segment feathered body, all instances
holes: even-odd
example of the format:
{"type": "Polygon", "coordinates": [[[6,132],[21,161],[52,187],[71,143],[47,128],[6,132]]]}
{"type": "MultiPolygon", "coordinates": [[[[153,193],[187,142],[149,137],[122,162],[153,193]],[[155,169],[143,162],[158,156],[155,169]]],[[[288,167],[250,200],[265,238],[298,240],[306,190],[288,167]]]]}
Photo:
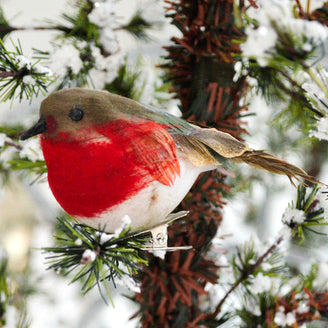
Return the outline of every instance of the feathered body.
{"type": "Polygon", "coordinates": [[[289,178],[297,176],[311,180],[312,178],[299,168],[265,153],[251,150],[247,145],[228,134],[214,129],[200,128],[160,110],[139,104],[132,100],[106,92],[75,88],[62,90],[51,95],[42,102],[40,112],[40,121],[23,135],[23,139],[42,132],[41,144],[48,170],[49,185],[56,199],[65,210],[81,222],[96,228],[103,227],[107,231],[112,232],[121,225],[121,219],[126,215],[130,215],[133,230],[150,227],[163,221],[183,199],[200,173],[217,167],[223,159],[230,158],[269,170],[275,173],[286,174],[289,178]]]}

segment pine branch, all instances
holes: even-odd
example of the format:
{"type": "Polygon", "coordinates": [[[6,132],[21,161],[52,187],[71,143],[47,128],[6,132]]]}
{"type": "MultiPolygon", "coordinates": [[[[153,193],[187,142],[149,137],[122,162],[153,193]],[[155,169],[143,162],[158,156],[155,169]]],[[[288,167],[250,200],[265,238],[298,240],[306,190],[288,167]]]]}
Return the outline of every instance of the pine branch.
{"type": "Polygon", "coordinates": [[[27,172],[38,174],[36,175],[41,176],[47,172],[47,167],[46,169],[45,161],[41,161],[39,160],[34,162],[26,158],[16,158],[18,159],[13,159],[7,162],[10,166],[13,171],[29,171],[27,172]]]}
{"type": "Polygon", "coordinates": [[[89,21],[88,16],[94,8],[93,1],[83,0],[77,8],[76,14],[71,16],[65,13],[61,17],[68,22],[71,27],[71,29],[64,25],[57,25],[57,28],[63,32],[66,38],[72,37],[89,42],[93,41],[99,46],[99,28],[94,24],[89,21]]]}
{"type": "Polygon", "coordinates": [[[122,30],[123,30],[129,33],[137,39],[143,41],[147,41],[152,40],[147,32],[152,29],[160,27],[160,22],[155,22],[146,20],[143,16],[142,13],[142,9],[139,9],[133,16],[127,24],[122,26],[115,29],[114,28],[115,31],[122,30]]]}
{"type": "Polygon", "coordinates": [[[19,151],[23,149],[23,147],[17,143],[12,141],[5,141],[4,144],[8,146],[13,147],[17,149],[19,151]]]}
{"type": "Polygon", "coordinates": [[[106,234],[102,229],[96,230],[76,223],[65,218],[60,218],[57,225],[58,233],[55,237],[59,246],[42,248],[48,261],[48,269],[61,273],[65,276],[75,272],[71,282],[82,281],[81,291],[85,294],[94,287],[97,286],[102,297],[106,301],[102,291],[102,285],[104,286],[108,297],[111,299],[108,283],[111,282],[116,286],[116,279],[123,280],[129,280],[131,285],[136,278],[136,275],[141,268],[141,265],[147,265],[147,261],[145,255],[145,244],[150,239],[144,235],[140,235],[134,237],[129,234],[130,228],[124,225],[113,234],[106,234]]]}
{"type": "Polygon", "coordinates": [[[313,233],[317,235],[328,236],[324,233],[320,232],[320,230],[313,228],[319,228],[323,226],[327,226],[328,222],[326,217],[327,215],[324,210],[324,206],[321,202],[325,197],[320,190],[320,187],[317,185],[313,187],[310,193],[307,193],[307,188],[303,185],[299,185],[297,191],[297,199],[294,207],[293,202],[286,210],[283,216],[282,222],[290,228],[292,236],[298,240],[300,245],[305,242],[313,233]],[[321,193],[321,197],[317,195],[321,193]]]}
{"type": "Polygon", "coordinates": [[[280,236],[275,243],[268,248],[266,252],[261,255],[254,264],[247,268],[247,270],[243,271],[243,272],[239,279],[234,283],[221,300],[215,310],[211,315],[211,316],[216,317],[221,311],[221,309],[223,305],[227,299],[239,286],[241,284],[249,278],[261,265],[267,258],[267,257],[275,251],[279,245],[284,239],[283,236],[280,236]]]}
{"type": "MultiPolygon", "coordinates": [[[[264,12],[268,17],[268,23],[261,22],[261,26],[257,21],[252,27],[252,31],[242,46],[244,59],[247,58],[244,69],[248,70],[248,75],[257,79],[257,91],[263,95],[268,102],[276,105],[278,101],[286,108],[277,115],[275,122],[283,123],[286,127],[297,122],[305,133],[308,133],[313,127],[317,120],[326,116],[327,106],[317,94],[313,92],[311,84],[316,84],[319,92],[327,96],[328,92],[327,85],[318,72],[319,62],[324,58],[324,26],[310,20],[315,19],[326,25],[324,21],[320,20],[318,15],[310,13],[297,3],[298,12],[292,12],[297,16],[294,20],[290,19],[283,23],[276,17],[271,17],[270,13],[264,12]],[[256,55],[252,50],[252,44],[261,28],[266,29],[269,38],[276,38],[273,44],[256,55]],[[317,36],[310,32],[313,28],[317,30],[317,36]],[[310,91],[306,90],[305,85],[310,85],[310,91]],[[308,77],[304,82],[304,76],[308,77]]],[[[246,20],[246,25],[250,23],[246,20]]]]}
{"type": "Polygon", "coordinates": [[[20,126],[14,126],[10,127],[6,126],[4,127],[0,127],[0,154],[2,157],[0,164],[0,172],[5,181],[9,176],[9,172],[12,171],[18,170],[38,175],[37,180],[47,171],[46,165],[38,145],[37,140],[32,140],[25,142],[16,142],[17,139],[21,133],[22,127],[20,126]]]}
{"type": "Polygon", "coordinates": [[[138,100],[138,92],[139,94],[143,91],[138,90],[136,93],[135,87],[136,81],[140,78],[141,72],[140,68],[140,64],[136,63],[133,68],[129,67],[127,60],[129,60],[125,56],[124,62],[120,68],[118,69],[118,73],[116,78],[110,83],[106,84],[105,89],[110,92],[114,93],[133,99],[138,100]]]}
{"type": "Polygon", "coordinates": [[[50,70],[40,65],[38,59],[32,62],[23,56],[23,52],[19,41],[17,46],[13,43],[15,50],[14,52],[7,50],[3,42],[0,39],[0,101],[12,100],[17,96],[21,101],[24,97],[30,100],[33,96],[37,96],[39,92],[46,93],[48,84],[52,82],[52,79],[50,70]]]}
{"type": "Polygon", "coordinates": [[[67,27],[56,25],[52,26],[34,26],[30,27],[18,26],[6,26],[0,25],[0,36],[9,34],[13,32],[20,31],[54,31],[52,30],[68,33],[72,30],[67,27]]]}

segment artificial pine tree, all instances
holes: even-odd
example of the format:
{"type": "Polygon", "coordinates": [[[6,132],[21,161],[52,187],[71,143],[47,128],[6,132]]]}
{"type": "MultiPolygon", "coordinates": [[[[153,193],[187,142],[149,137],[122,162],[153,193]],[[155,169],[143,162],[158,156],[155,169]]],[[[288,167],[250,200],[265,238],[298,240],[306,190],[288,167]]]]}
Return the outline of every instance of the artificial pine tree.
{"type": "MultiPolygon", "coordinates": [[[[244,15],[249,7],[258,8],[257,2],[250,1],[247,6],[243,0],[238,3],[232,1],[184,1],[165,1],[169,4],[168,12],[173,24],[179,28],[183,36],[179,38],[172,38],[173,44],[168,47],[168,63],[163,66],[169,70],[169,78],[173,85],[172,90],[180,98],[183,117],[204,126],[215,127],[240,138],[245,130],[242,126],[241,118],[247,106],[242,103],[248,88],[247,75],[252,76],[260,71],[261,76],[257,76],[259,89],[270,98],[274,93],[272,89],[283,98],[292,97],[287,111],[300,110],[305,107],[310,109],[310,119],[317,113],[298,85],[290,77],[293,71],[275,66],[256,65],[250,62],[249,72],[235,79],[234,65],[241,59],[240,44],[244,38],[244,24],[237,19],[244,15]],[[289,80],[291,90],[280,81],[279,73],[289,80]]],[[[181,242],[194,245],[194,249],[191,253],[168,254],[164,261],[154,257],[149,263],[150,269],[145,270],[142,276],[142,293],[136,296],[137,301],[141,303],[141,311],[143,327],[150,327],[157,325],[164,327],[216,327],[228,319],[231,313],[222,313],[222,305],[234,290],[257,272],[263,261],[274,251],[284,239],[281,235],[271,247],[249,265],[250,254],[243,259],[241,267],[234,263],[236,269],[236,281],[221,300],[213,311],[205,311],[200,307],[204,299],[206,283],[212,283],[219,275],[219,268],[209,256],[211,242],[222,219],[221,208],[224,203],[220,195],[230,187],[224,184],[224,176],[211,173],[201,176],[191,192],[180,207],[191,210],[189,229],[185,232],[181,223],[175,224],[170,233],[173,245],[181,245],[181,242]]],[[[260,317],[246,315],[246,308],[238,314],[246,326],[262,326],[275,327],[275,309],[283,312],[284,316],[298,308],[300,300],[295,300],[295,291],[283,300],[279,298],[268,301],[261,309],[260,317]],[[290,298],[294,299],[292,307],[290,298]]],[[[313,212],[313,194],[304,202],[305,190],[300,188],[295,209],[304,210],[307,214],[304,225],[298,226],[292,221],[293,235],[304,238],[303,230],[309,225],[317,225],[324,221],[322,208],[313,212]]],[[[319,312],[313,313],[310,309],[296,315],[293,325],[301,324],[319,317],[325,317],[326,293],[318,297],[307,290],[308,296],[322,300],[322,306],[310,301],[319,312]]],[[[320,14],[322,22],[325,11],[325,6],[313,13],[305,14],[300,2],[295,2],[296,10],[302,19],[312,19],[320,14]]],[[[282,40],[288,43],[288,37],[281,32],[282,40]]],[[[278,23],[272,17],[272,25],[279,29],[278,23]]],[[[240,251],[239,258],[244,257],[240,251]]],[[[254,56],[250,60],[258,59],[254,56]]],[[[270,299],[269,295],[264,297],[270,299]]]]}
{"type": "MultiPolygon", "coordinates": [[[[248,108],[241,101],[248,87],[244,75],[237,82],[233,81],[235,62],[232,55],[241,53],[237,41],[242,39],[242,32],[235,24],[233,1],[167,1],[169,17],[184,35],[180,38],[172,38],[173,44],[166,48],[168,52],[167,59],[168,78],[172,83],[172,90],[180,98],[183,118],[204,126],[214,127],[240,138],[244,130],[241,126],[241,114],[248,108]]],[[[224,176],[218,172],[203,174],[181,205],[181,209],[190,210],[190,215],[185,223],[180,222],[171,227],[170,235],[173,245],[193,245],[193,250],[189,252],[177,252],[166,256],[164,260],[153,257],[142,276],[142,292],[135,297],[141,304],[142,323],[144,327],[160,326],[165,327],[185,327],[217,325],[221,322],[199,308],[206,293],[205,289],[206,283],[214,283],[218,278],[219,268],[208,254],[213,239],[222,219],[221,209],[224,204],[221,194],[230,187],[224,183],[224,176]],[[187,223],[188,229],[184,228],[187,223]]],[[[238,10],[244,9],[242,5],[238,10]]]]}

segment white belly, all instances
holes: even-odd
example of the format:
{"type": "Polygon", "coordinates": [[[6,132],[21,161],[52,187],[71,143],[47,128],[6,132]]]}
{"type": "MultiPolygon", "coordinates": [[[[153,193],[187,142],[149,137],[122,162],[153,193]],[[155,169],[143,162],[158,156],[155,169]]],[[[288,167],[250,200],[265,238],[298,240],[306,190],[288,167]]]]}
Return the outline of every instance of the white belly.
{"type": "Polygon", "coordinates": [[[132,230],[147,229],[163,221],[177,206],[181,202],[192,186],[200,173],[213,168],[213,166],[201,167],[194,166],[189,160],[183,159],[179,155],[180,169],[180,176],[176,178],[173,186],[166,186],[157,181],[151,182],[149,186],[143,189],[131,198],[105,212],[94,218],[76,218],[79,222],[98,229],[105,229],[106,232],[113,232],[121,226],[123,217],[127,215],[131,218],[132,230]]]}

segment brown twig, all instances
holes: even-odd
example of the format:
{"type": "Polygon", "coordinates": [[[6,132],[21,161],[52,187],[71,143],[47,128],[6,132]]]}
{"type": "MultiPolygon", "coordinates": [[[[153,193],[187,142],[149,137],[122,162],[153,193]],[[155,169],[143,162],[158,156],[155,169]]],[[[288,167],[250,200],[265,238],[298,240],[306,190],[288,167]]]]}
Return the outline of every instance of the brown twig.
{"type": "Polygon", "coordinates": [[[17,143],[16,143],[12,141],[5,141],[5,145],[9,146],[14,147],[18,150],[19,150],[19,151],[23,149],[23,147],[17,143]]]}
{"type": "Polygon", "coordinates": [[[0,29],[0,33],[8,33],[16,31],[20,31],[39,30],[57,30],[62,31],[63,29],[62,27],[56,26],[48,26],[50,27],[42,26],[35,26],[27,27],[19,26],[21,27],[5,26],[1,26],[0,29]]]}
{"type": "Polygon", "coordinates": [[[244,272],[241,276],[231,287],[222,299],[211,316],[215,317],[220,313],[221,309],[222,306],[231,293],[244,281],[260,266],[268,255],[274,251],[283,240],[283,236],[280,236],[276,242],[271,246],[270,246],[264,254],[257,260],[255,264],[251,266],[248,270],[244,272]]]}
{"type": "Polygon", "coordinates": [[[0,72],[0,78],[4,78],[11,77],[21,76],[24,70],[22,68],[21,70],[15,71],[6,71],[0,72]]]}

